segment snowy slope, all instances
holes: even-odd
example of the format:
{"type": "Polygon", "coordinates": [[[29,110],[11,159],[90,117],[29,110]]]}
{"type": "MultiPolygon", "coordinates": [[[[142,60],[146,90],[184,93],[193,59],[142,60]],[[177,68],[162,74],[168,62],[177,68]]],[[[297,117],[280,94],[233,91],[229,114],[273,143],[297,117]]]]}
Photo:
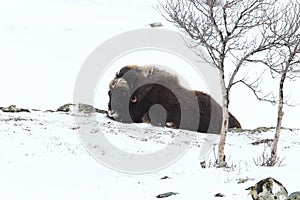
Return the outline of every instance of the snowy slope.
{"type": "MultiPolygon", "coordinates": [[[[214,194],[221,193],[225,195],[224,199],[251,199],[244,190],[258,181],[269,176],[276,178],[284,184],[290,193],[299,189],[298,154],[300,147],[300,137],[299,130],[284,130],[279,145],[280,157],[284,159],[282,167],[269,168],[256,166],[253,160],[258,158],[264,151],[269,152],[270,150],[267,144],[252,145],[251,143],[264,139],[273,139],[273,129],[266,132],[258,132],[229,133],[226,151],[230,168],[226,169],[208,168],[200,168],[200,161],[206,160],[207,165],[214,162],[214,151],[211,151],[204,159],[199,157],[203,144],[208,142],[217,143],[215,135],[197,133],[198,137],[192,142],[188,151],[177,161],[163,169],[150,173],[143,173],[136,175],[129,173],[121,173],[103,165],[91,156],[82,143],[78,133],[84,125],[78,123],[73,119],[77,116],[71,113],[33,111],[29,113],[4,113],[0,111],[0,177],[1,199],[54,199],[63,200],[70,199],[74,200],[78,199],[155,199],[158,194],[169,192],[177,192],[177,195],[168,197],[168,199],[215,199],[214,194]],[[250,178],[248,182],[238,184],[239,179],[250,178]],[[167,179],[161,180],[164,176],[171,177],[167,179]]],[[[107,118],[102,114],[94,114],[96,121],[104,127],[104,136],[110,140],[115,146],[129,152],[140,154],[162,148],[162,145],[166,143],[166,137],[171,136],[175,133],[188,134],[188,131],[167,129],[144,124],[135,125],[118,123],[107,118]],[[125,133],[133,127],[142,135],[133,136],[125,133]],[[156,134],[155,137],[144,136],[145,130],[149,133],[156,134]],[[147,137],[147,141],[140,139],[147,137]],[[157,134],[159,131],[162,135],[157,134]]],[[[90,119],[91,115],[79,115],[83,120],[90,119]]]]}

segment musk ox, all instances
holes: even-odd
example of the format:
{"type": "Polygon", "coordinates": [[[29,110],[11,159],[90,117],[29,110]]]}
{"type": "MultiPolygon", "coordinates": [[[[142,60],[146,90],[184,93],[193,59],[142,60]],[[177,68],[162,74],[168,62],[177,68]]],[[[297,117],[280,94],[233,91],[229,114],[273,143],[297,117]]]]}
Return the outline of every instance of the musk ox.
{"type": "MultiPolygon", "coordinates": [[[[116,75],[109,85],[109,91],[108,116],[117,121],[128,123],[141,123],[145,122],[160,126],[165,126],[190,130],[206,133],[220,133],[222,121],[222,108],[217,102],[206,93],[187,89],[180,84],[178,78],[174,75],[158,68],[149,66],[145,67],[134,65],[130,65],[122,68],[116,75]]],[[[229,122],[229,128],[240,128],[241,126],[238,120],[230,113],[229,122]]]]}

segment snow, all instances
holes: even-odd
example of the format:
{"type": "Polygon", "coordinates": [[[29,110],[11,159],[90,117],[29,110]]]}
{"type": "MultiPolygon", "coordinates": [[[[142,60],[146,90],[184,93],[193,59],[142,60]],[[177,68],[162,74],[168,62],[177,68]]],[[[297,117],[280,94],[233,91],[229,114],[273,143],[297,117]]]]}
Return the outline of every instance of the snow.
{"type": "MultiPolygon", "coordinates": [[[[264,139],[273,139],[274,129],[264,132],[255,132],[229,133],[226,148],[226,153],[230,168],[220,169],[213,167],[201,168],[199,162],[205,160],[208,167],[215,159],[216,150],[211,149],[204,157],[200,157],[200,153],[205,143],[210,143],[215,147],[218,138],[216,135],[196,133],[197,137],[190,145],[186,153],[172,164],[150,173],[142,173],[122,172],[122,163],[118,166],[103,165],[88,152],[78,134],[84,125],[75,120],[76,115],[69,113],[34,111],[30,113],[4,113],[0,111],[0,186],[1,190],[0,199],[81,199],[85,198],[92,199],[154,199],[159,194],[170,192],[177,192],[177,195],[168,197],[168,199],[215,199],[214,194],[221,193],[225,195],[224,199],[251,199],[245,189],[253,185],[260,180],[270,176],[280,181],[290,193],[299,189],[297,185],[299,179],[298,166],[298,153],[300,149],[300,137],[299,130],[283,130],[279,145],[279,156],[284,159],[282,167],[257,167],[253,160],[258,158],[264,151],[270,153],[270,147],[266,144],[252,145],[251,143],[264,139]],[[238,184],[239,179],[250,179],[246,183],[238,184]],[[165,176],[171,177],[168,179],[160,180],[165,176]],[[113,170],[113,166],[120,169],[113,170]]],[[[158,151],[170,142],[167,138],[176,133],[185,134],[193,133],[188,131],[156,127],[146,124],[124,124],[110,120],[102,114],[95,114],[95,120],[104,127],[102,132],[115,146],[125,151],[141,155],[146,153],[158,151]],[[136,130],[140,135],[132,135],[132,129],[136,130]],[[147,138],[147,143],[143,139],[147,138]],[[158,132],[165,133],[160,135],[158,132]]],[[[91,115],[79,115],[85,120],[89,120],[91,115]]],[[[168,157],[161,157],[162,160],[168,157]]]]}
{"type": "MultiPolygon", "coordinates": [[[[223,199],[251,199],[244,190],[262,179],[271,176],[282,182],[290,193],[299,189],[297,184],[300,177],[298,172],[300,140],[299,130],[283,130],[279,145],[279,156],[284,159],[284,166],[271,168],[255,166],[254,161],[265,151],[270,153],[270,148],[266,143],[255,146],[250,144],[261,139],[273,139],[274,130],[260,133],[229,133],[227,141],[226,152],[231,169],[201,168],[200,161],[214,162],[214,151],[202,158],[201,149],[205,143],[214,144],[217,140],[217,135],[197,134],[187,152],[176,160],[154,172],[136,174],[119,172],[123,169],[113,169],[103,165],[88,152],[78,134],[78,125],[71,114],[40,112],[11,114],[0,112],[0,199],[63,199],[154,199],[159,194],[167,192],[178,192],[178,194],[167,199],[217,199],[212,196],[218,193],[226,194],[223,199]],[[236,184],[240,178],[251,178],[246,183],[236,184]],[[161,180],[161,178],[168,175],[171,179],[161,180]]],[[[53,109],[65,103],[73,101],[73,92],[77,76],[83,63],[90,53],[103,42],[115,35],[134,29],[147,28],[149,23],[161,21],[166,29],[177,30],[156,11],[157,0],[106,0],[12,0],[0,2],[0,89],[1,93],[0,106],[7,106],[13,103],[26,108],[53,109]]],[[[154,127],[145,124],[127,125],[112,121],[99,113],[96,117],[98,123],[103,125],[106,138],[114,145],[129,153],[145,154],[163,149],[175,134],[192,134],[186,131],[154,127]],[[134,135],[124,134],[125,130],[134,135]],[[146,134],[141,136],[140,132],[146,134]]],[[[259,126],[275,126],[278,107],[257,101],[250,91],[241,86],[232,89],[230,111],[239,118],[244,128],[255,128],[259,126]]],[[[179,66],[185,64],[173,55],[165,55],[161,52],[143,51],[120,59],[115,62],[115,69],[108,72],[107,77],[111,77],[122,66],[129,63],[143,64],[156,63],[168,66],[183,76],[196,89],[205,90],[191,71],[179,66]]],[[[299,120],[300,106],[290,108],[285,106],[283,126],[299,128],[299,120]]],[[[95,107],[107,109],[107,91],[109,78],[100,87],[95,107]]],[[[291,81],[286,87],[291,94],[291,100],[297,103],[300,98],[298,91],[300,81],[291,81]]],[[[264,83],[267,87],[277,90],[276,82],[265,78],[264,83]]]]}

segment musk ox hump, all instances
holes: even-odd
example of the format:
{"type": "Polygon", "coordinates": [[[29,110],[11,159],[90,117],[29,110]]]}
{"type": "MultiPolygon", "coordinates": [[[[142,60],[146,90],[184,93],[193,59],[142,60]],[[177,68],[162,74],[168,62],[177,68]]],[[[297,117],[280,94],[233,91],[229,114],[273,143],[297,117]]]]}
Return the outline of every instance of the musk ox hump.
{"type": "Polygon", "coordinates": [[[153,71],[154,71],[154,67],[149,67],[151,66],[146,67],[142,67],[137,65],[128,65],[126,66],[119,70],[120,71],[116,73],[116,78],[120,78],[124,76],[127,73],[131,71],[131,73],[139,74],[139,76],[141,76],[145,78],[147,78],[152,75],[153,71]]]}

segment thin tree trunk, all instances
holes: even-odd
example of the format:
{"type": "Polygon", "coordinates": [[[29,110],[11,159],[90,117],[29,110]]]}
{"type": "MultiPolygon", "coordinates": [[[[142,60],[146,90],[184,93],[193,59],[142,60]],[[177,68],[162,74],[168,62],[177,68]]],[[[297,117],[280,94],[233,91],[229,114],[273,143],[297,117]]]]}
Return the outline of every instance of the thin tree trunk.
{"type": "Polygon", "coordinates": [[[276,128],[275,137],[273,143],[271,154],[271,159],[270,166],[274,166],[276,163],[277,158],[277,154],[278,144],[280,136],[282,123],[283,113],[284,115],[283,108],[283,100],[284,96],[283,91],[284,82],[286,77],[286,71],[284,71],[281,77],[279,88],[279,100],[278,109],[277,124],[276,128]]]}
{"type": "Polygon", "coordinates": [[[228,97],[228,93],[225,84],[224,76],[224,72],[222,72],[220,71],[222,93],[223,97],[222,118],[222,125],[220,135],[220,139],[218,149],[218,163],[219,167],[226,167],[227,162],[226,164],[225,149],[226,139],[226,135],[228,128],[228,120],[229,116],[228,105],[229,104],[228,97]]]}

